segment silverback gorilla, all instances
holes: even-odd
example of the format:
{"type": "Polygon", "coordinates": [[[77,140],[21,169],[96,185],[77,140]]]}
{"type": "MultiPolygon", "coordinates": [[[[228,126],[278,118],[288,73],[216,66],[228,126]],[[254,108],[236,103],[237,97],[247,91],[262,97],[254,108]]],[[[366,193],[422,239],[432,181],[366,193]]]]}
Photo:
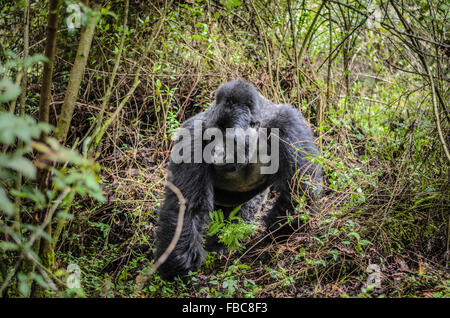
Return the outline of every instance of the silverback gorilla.
{"type": "MultiPolygon", "coordinates": [[[[181,234],[176,245],[166,260],[158,269],[162,279],[170,280],[176,277],[185,278],[189,271],[196,271],[204,260],[205,250],[218,250],[220,245],[216,237],[208,237],[204,243],[203,235],[209,222],[209,212],[222,208],[225,218],[235,207],[242,205],[237,215],[250,222],[260,206],[269,188],[277,193],[274,205],[264,218],[267,232],[278,231],[285,222],[287,215],[294,215],[295,203],[291,196],[295,193],[305,195],[307,204],[312,205],[320,196],[322,189],[322,168],[312,158],[318,157],[318,151],[311,131],[300,112],[290,105],[277,105],[260,96],[255,87],[245,80],[237,79],[228,82],[220,86],[215,95],[215,100],[206,111],[202,112],[187,120],[181,127],[185,133],[177,135],[169,164],[169,180],[179,191],[186,201],[185,212],[181,234]],[[258,151],[266,150],[267,157],[257,155],[258,151]],[[215,139],[206,146],[206,140],[212,140],[211,134],[215,139]],[[269,142],[277,147],[266,147],[269,142]]],[[[180,208],[180,203],[176,193],[166,186],[165,193],[165,200],[159,211],[159,224],[156,235],[156,257],[161,256],[168,247],[174,235],[180,208]]]]}

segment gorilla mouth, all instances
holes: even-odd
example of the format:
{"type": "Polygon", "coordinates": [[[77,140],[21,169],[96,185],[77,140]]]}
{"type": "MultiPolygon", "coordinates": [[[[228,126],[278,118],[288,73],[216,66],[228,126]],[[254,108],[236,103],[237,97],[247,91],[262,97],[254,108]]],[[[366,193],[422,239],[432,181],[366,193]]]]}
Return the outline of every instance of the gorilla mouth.
{"type": "Polygon", "coordinates": [[[243,192],[230,191],[218,188],[214,188],[214,203],[221,206],[228,207],[235,207],[240,204],[247,202],[259,193],[260,193],[269,187],[267,185],[263,185],[249,191],[243,192]]]}
{"type": "Polygon", "coordinates": [[[236,172],[246,167],[247,165],[248,164],[236,163],[227,163],[223,164],[213,164],[214,170],[222,172],[236,172]]]}

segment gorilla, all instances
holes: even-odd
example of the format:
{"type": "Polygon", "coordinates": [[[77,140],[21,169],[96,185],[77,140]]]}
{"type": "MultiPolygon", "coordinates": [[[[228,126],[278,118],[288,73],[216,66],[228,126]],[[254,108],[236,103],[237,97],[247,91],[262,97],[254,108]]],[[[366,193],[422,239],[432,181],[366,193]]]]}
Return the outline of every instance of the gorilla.
{"type": "MultiPolygon", "coordinates": [[[[247,221],[251,221],[261,205],[269,188],[276,193],[276,200],[268,213],[263,218],[267,233],[275,232],[279,235],[293,229],[292,224],[286,224],[286,216],[293,215],[296,207],[293,196],[303,196],[308,206],[314,206],[322,192],[322,169],[315,159],[319,154],[311,130],[298,110],[290,105],[273,103],[261,96],[252,84],[242,79],[236,79],[221,85],[215,93],[215,99],[207,109],[187,120],[179,129],[184,133],[177,133],[168,168],[169,172],[168,181],[179,190],[185,200],[184,209],[185,213],[181,233],[175,247],[158,269],[161,277],[166,280],[171,280],[178,276],[184,280],[189,271],[197,271],[205,256],[205,250],[212,251],[220,250],[221,246],[216,237],[209,237],[205,240],[203,236],[209,223],[209,212],[222,209],[226,218],[233,209],[241,205],[237,215],[247,221]],[[258,158],[258,152],[263,153],[258,158]]],[[[175,233],[180,207],[180,201],[172,187],[165,186],[165,200],[158,213],[159,223],[156,233],[156,256],[160,257],[167,249],[175,233]]]]}

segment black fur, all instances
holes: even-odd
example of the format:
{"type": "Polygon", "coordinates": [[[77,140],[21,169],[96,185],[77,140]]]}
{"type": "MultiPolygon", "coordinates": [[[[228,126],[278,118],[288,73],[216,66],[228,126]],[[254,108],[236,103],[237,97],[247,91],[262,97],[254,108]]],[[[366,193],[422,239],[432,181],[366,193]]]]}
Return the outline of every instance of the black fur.
{"type": "MultiPolygon", "coordinates": [[[[245,174],[255,170],[244,164],[233,164],[232,170],[240,171],[238,180],[228,180],[234,189],[226,186],[220,173],[219,167],[204,162],[198,163],[169,163],[169,180],[180,190],[187,202],[182,234],[174,250],[160,267],[159,272],[162,278],[168,280],[178,276],[183,278],[188,272],[197,270],[203,261],[205,254],[204,247],[209,250],[217,250],[219,245],[216,238],[208,238],[205,245],[203,235],[209,222],[209,212],[222,207],[226,215],[237,205],[244,203],[238,215],[250,222],[259,207],[269,186],[278,193],[276,201],[264,219],[268,231],[278,228],[280,220],[289,213],[293,216],[295,208],[291,193],[303,193],[311,205],[321,194],[322,168],[309,159],[319,154],[311,131],[298,110],[289,105],[276,105],[259,95],[253,85],[241,79],[230,81],[222,85],[216,93],[216,99],[207,110],[187,120],[182,126],[193,132],[193,120],[201,120],[203,129],[210,127],[217,127],[221,129],[236,127],[246,128],[251,127],[279,128],[279,145],[280,163],[278,171],[274,174],[261,177],[257,186],[241,185],[247,180],[245,174]],[[300,177],[307,175],[309,182],[300,177]]],[[[157,258],[166,250],[175,232],[179,210],[178,197],[166,186],[165,201],[159,211],[159,226],[157,232],[157,258]]]]}

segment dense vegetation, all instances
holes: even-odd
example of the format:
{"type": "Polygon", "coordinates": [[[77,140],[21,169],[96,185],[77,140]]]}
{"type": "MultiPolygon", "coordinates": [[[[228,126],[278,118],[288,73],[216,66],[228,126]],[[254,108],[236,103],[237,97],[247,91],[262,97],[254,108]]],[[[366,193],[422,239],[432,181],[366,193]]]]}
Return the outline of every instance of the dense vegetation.
{"type": "Polygon", "coordinates": [[[103,1],[16,1],[0,0],[0,294],[5,297],[41,296],[128,297],[238,297],[446,297],[450,296],[449,255],[450,224],[449,165],[450,160],[449,71],[449,3],[441,0],[361,0],[273,1],[267,0],[103,1]],[[227,255],[210,254],[200,270],[191,277],[194,284],[164,282],[152,271],[156,212],[162,198],[167,163],[172,143],[170,136],[181,122],[209,106],[215,89],[228,79],[242,77],[254,83],[262,95],[278,103],[291,103],[300,109],[315,130],[325,173],[325,196],[321,199],[319,214],[310,216],[302,207],[302,198],[298,198],[298,218],[305,222],[305,230],[294,234],[286,243],[256,246],[259,229],[242,222],[234,223],[221,219],[220,212],[211,213],[213,231],[220,231],[224,240],[231,248],[227,255]],[[375,263],[382,277],[379,288],[367,282],[375,263]],[[69,283],[68,275],[80,275],[80,288],[69,283]],[[78,265],[79,273],[68,268],[69,264],[78,265]],[[76,9],[82,7],[79,21],[76,9]]]}

